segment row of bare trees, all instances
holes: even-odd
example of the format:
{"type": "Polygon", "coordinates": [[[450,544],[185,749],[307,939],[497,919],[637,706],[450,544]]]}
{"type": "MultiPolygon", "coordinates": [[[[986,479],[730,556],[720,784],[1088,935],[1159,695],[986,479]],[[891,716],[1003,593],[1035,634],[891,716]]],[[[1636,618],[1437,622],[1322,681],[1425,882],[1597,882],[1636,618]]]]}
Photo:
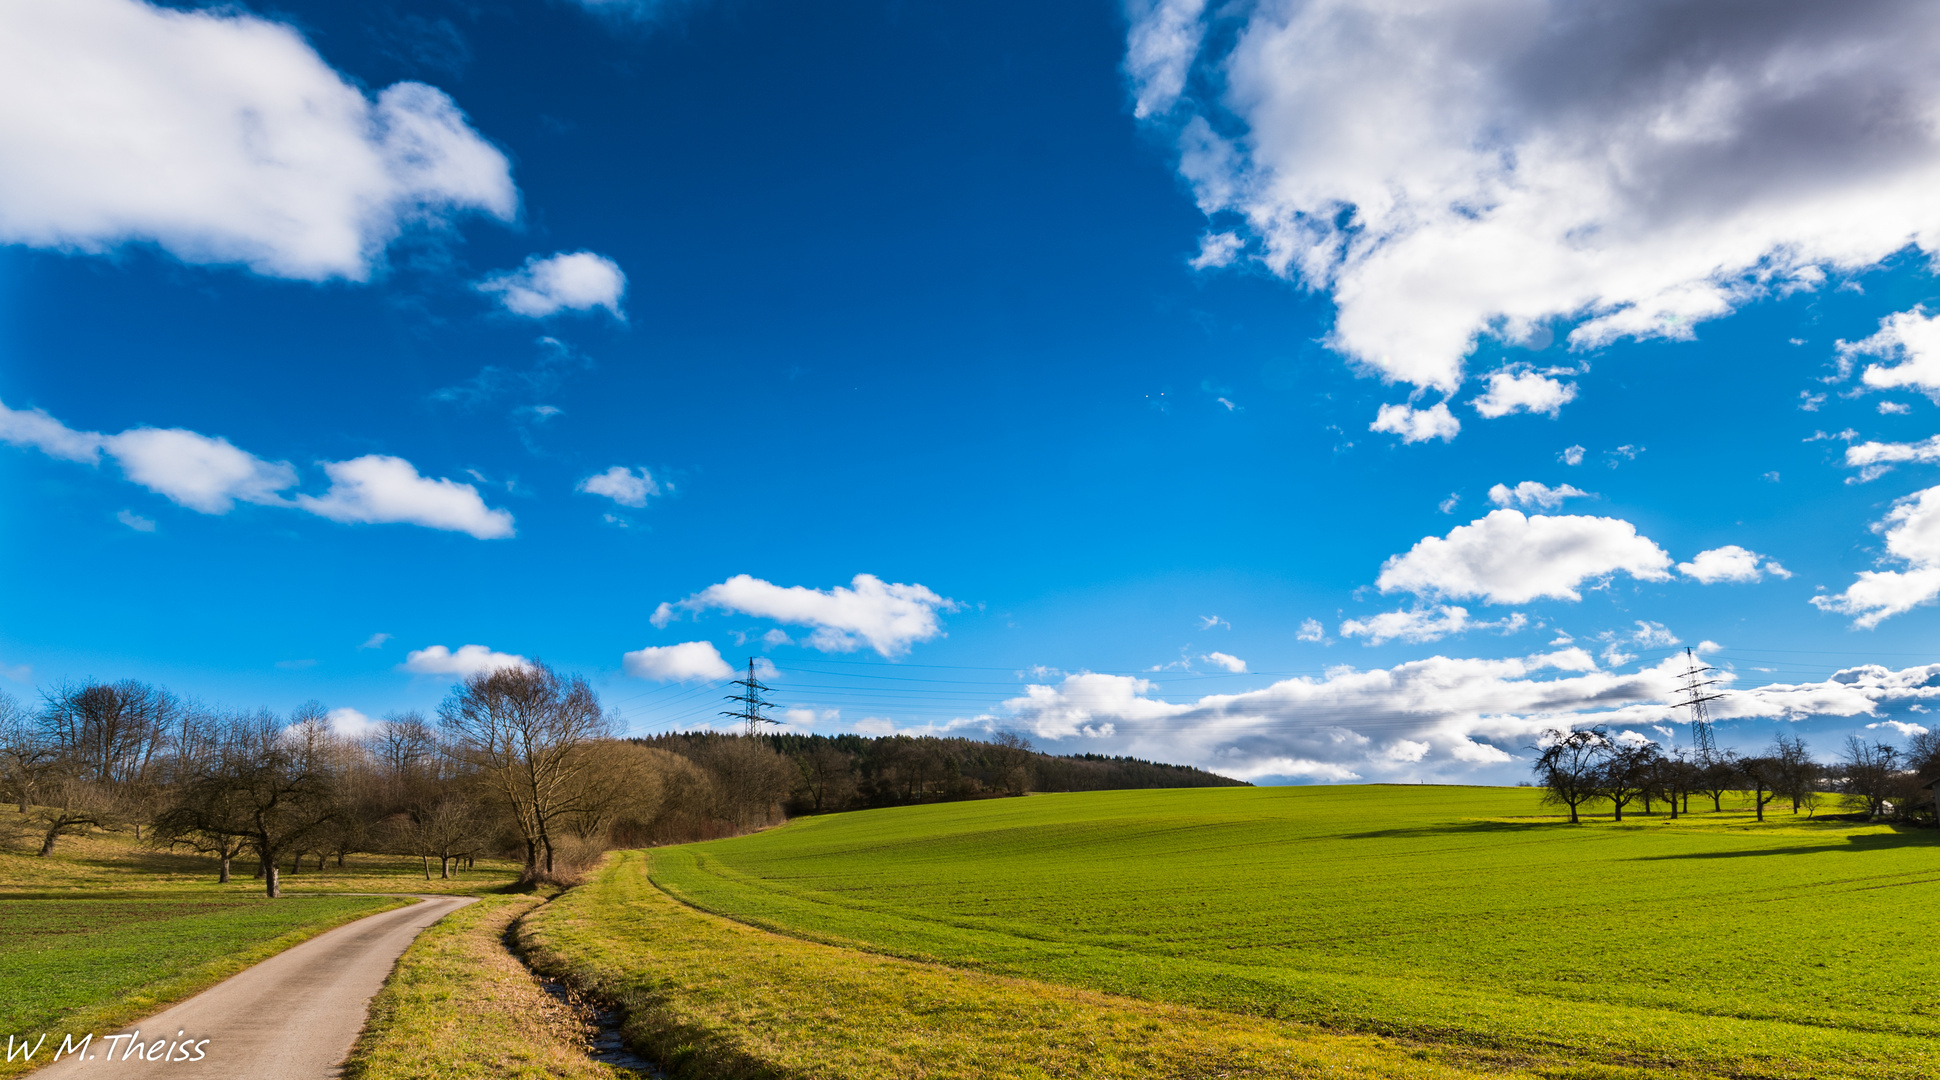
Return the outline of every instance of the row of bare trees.
{"type": "Polygon", "coordinates": [[[1761,822],[1773,801],[1789,801],[1791,813],[1816,812],[1828,795],[1869,819],[1925,817],[1933,810],[1932,799],[1923,789],[1924,778],[1940,774],[1940,738],[1917,735],[1906,753],[1889,744],[1848,737],[1840,760],[1826,764],[1815,759],[1801,738],[1781,732],[1763,752],[1746,755],[1728,751],[1706,755],[1666,754],[1655,742],[1598,728],[1546,731],[1539,741],[1535,772],[1548,804],[1566,807],[1574,824],[1586,807],[1607,805],[1617,821],[1634,805],[1648,814],[1654,804],[1665,804],[1673,818],[1689,811],[1693,794],[1709,799],[1713,812],[1721,811],[1726,794],[1743,791],[1761,822]]]}
{"type": "Polygon", "coordinates": [[[230,881],[233,861],[249,855],[269,897],[279,896],[282,874],[362,851],[421,857],[427,878],[434,860],[444,875],[484,854],[521,858],[529,881],[566,877],[613,843],[685,840],[758,828],[779,819],[793,769],[764,741],[716,735],[710,745],[684,755],[615,737],[614,722],[585,681],[536,664],[472,676],[452,691],[432,720],[415,713],[394,714],[354,738],[334,729],[323,706],[311,702],[286,715],[222,712],[187,703],[146,684],[88,682],[47,690],[38,711],[0,695],[0,787],[19,810],[10,825],[31,828],[41,855],[51,854],[62,836],[87,829],[132,830],[150,845],[203,852],[217,859],[220,880],[230,881]]]}

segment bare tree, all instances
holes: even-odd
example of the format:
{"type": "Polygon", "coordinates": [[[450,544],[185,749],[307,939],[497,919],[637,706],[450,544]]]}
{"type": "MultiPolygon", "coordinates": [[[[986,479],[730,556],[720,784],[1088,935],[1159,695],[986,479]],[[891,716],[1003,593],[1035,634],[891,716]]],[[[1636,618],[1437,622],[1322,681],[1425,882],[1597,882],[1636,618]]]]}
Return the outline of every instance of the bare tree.
{"type": "Polygon", "coordinates": [[[429,859],[438,856],[441,865],[440,878],[451,879],[453,861],[475,853],[485,846],[489,835],[488,825],[480,807],[460,792],[452,791],[444,794],[434,803],[402,819],[399,825],[401,848],[422,858],[426,881],[430,880],[429,859]]]}
{"type": "Polygon", "coordinates": [[[1753,793],[1757,820],[1763,822],[1765,815],[1765,806],[1779,795],[1777,788],[1782,782],[1783,767],[1776,757],[1768,754],[1735,759],[1735,765],[1742,782],[1749,786],[1753,793]]]}
{"type": "Polygon", "coordinates": [[[173,837],[195,835],[240,838],[257,853],[268,898],[281,897],[279,861],[285,855],[308,850],[340,813],[326,762],[305,757],[303,746],[288,737],[272,716],[263,714],[236,719],[226,746],[206,770],[183,785],[155,823],[158,834],[173,837]]]}
{"type": "Polygon", "coordinates": [[[1775,737],[1773,746],[1768,753],[1775,766],[1772,782],[1777,795],[1791,799],[1794,816],[1811,799],[1824,771],[1812,757],[1804,741],[1799,736],[1781,733],[1775,737]]]}
{"type": "Polygon", "coordinates": [[[468,677],[440,706],[440,720],[456,749],[481,770],[510,811],[525,841],[526,877],[552,876],[554,869],[553,836],[561,817],[570,811],[590,759],[579,750],[587,743],[608,736],[610,725],[592,689],[578,676],[565,680],[542,663],[504,668],[468,677]]]}
{"type": "Polygon", "coordinates": [[[52,855],[58,838],[65,833],[86,826],[112,829],[121,825],[121,815],[113,792],[105,786],[87,778],[69,773],[49,779],[42,784],[37,803],[28,811],[28,821],[42,832],[42,843],[37,855],[44,857],[52,855]]]}
{"type": "Polygon", "coordinates": [[[1569,806],[1571,824],[1580,824],[1579,808],[1592,800],[1603,797],[1602,766],[1613,748],[1602,727],[1586,730],[1549,729],[1543,732],[1537,748],[1541,753],[1534,768],[1544,792],[1545,804],[1569,806]]]}
{"type": "Polygon", "coordinates": [[[145,778],[182,710],[178,701],[166,691],[132,679],[114,683],[91,682],[64,684],[44,695],[43,728],[80,777],[113,789],[145,778]]]}
{"type": "Polygon", "coordinates": [[[993,764],[998,771],[1000,782],[1010,794],[1020,796],[1030,791],[1032,769],[1033,747],[1028,737],[1011,730],[1000,730],[991,737],[993,764]]]}
{"type": "Polygon", "coordinates": [[[1635,742],[1611,743],[1594,778],[1599,793],[1614,806],[1614,820],[1621,822],[1624,808],[1633,800],[1650,792],[1657,779],[1658,766],[1663,757],[1654,742],[1635,742]]]}
{"type": "Polygon", "coordinates": [[[26,713],[12,696],[0,694],[0,784],[4,784],[4,794],[18,804],[19,812],[25,816],[36,799],[39,788],[56,764],[58,747],[26,713]]]}
{"type": "Polygon", "coordinates": [[[1883,743],[1868,744],[1856,736],[1848,736],[1840,765],[1843,775],[1836,787],[1850,805],[1862,808],[1871,819],[1881,817],[1894,790],[1899,769],[1899,751],[1893,746],[1883,743]]]}

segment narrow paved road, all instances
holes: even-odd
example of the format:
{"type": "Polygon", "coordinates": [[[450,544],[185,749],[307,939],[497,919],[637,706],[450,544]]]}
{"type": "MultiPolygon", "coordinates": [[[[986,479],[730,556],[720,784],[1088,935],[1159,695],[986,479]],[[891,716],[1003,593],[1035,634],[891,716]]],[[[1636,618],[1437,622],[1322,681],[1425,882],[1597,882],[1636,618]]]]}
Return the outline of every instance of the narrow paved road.
{"type": "MultiPolygon", "coordinates": [[[[86,1060],[68,1057],[34,1073],[35,1080],[139,1075],[174,1080],[248,1078],[252,1080],[317,1080],[336,1076],[366,1020],[369,1001],[390,974],[399,956],[421,930],[473,899],[430,896],[419,903],[357,920],[288,949],[165,1011],[115,1033],[97,1033],[86,1060]],[[156,1056],[167,1057],[170,1044],[206,1040],[201,1061],[151,1061],[130,1055],[133,1039],[104,1042],[104,1035],[138,1031],[144,1050],[165,1039],[156,1056]]],[[[41,1053],[56,1050],[60,1032],[41,1053]]]]}

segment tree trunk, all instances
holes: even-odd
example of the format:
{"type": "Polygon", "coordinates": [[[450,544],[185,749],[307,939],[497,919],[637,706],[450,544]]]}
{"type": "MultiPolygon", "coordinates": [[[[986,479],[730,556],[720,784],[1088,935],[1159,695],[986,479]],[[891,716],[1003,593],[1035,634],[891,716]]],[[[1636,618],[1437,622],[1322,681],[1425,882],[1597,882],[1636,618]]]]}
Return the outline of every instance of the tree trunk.
{"type": "Polygon", "coordinates": [[[451,879],[451,856],[441,855],[441,879],[451,879]]]}
{"type": "Polygon", "coordinates": [[[327,854],[325,853],[319,852],[319,859],[318,872],[320,873],[324,871],[327,854]]]}
{"type": "Polygon", "coordinates": [[[64,823],[57,823],[49,827],[45,834],[43,843],[38,852],[38,857],[49,857],[54,849],[55,843],[64,823]]]}
{"type": "Polygon", "coordinates": [[[1766,800],[1763,795],[1764,790],[1761,785],[1755,788],[1754,795],[1756,804],[1756,820],[1762,822],[1764,819],[1764,807],[1766,800]]]}
{"type": "Polygon", "coordinates": [[[221,855],[219,880],[219,884],[228,884],[231,879],[231,855],[225,850],[221,855]]]}
{"type": "Polygon", "coordinates": [[[431,880],[429,869],[428,854],[421,854],[424,875],[427,882],[431,880]]]}
{"type": "Polygon", "coordinates": [[[266,872],[266,889],[267,897],[271,899],[280,898],[279,868],[272,862],[267,865],[266,872]]]}

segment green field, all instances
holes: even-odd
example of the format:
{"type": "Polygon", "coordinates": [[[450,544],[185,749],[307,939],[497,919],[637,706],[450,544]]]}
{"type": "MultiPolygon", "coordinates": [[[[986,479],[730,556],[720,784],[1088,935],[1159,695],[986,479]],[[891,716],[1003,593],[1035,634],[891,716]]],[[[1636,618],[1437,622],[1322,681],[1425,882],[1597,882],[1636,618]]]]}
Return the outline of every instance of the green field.
{"type": "Polygon", "coordinates": [[[670,894],[705,910],[798,937],[912,959],[1155,1000],[1520,1054],[1742,1075],[1940,1075],[1940,839],[1929,833],[1780,816],[1758,825],[1744,812],[1560,825],[1526,788],[1355,787],[1106,792],[939,805],[810,818],[767,833],[655,852],[650,877],[670,894]]]}

